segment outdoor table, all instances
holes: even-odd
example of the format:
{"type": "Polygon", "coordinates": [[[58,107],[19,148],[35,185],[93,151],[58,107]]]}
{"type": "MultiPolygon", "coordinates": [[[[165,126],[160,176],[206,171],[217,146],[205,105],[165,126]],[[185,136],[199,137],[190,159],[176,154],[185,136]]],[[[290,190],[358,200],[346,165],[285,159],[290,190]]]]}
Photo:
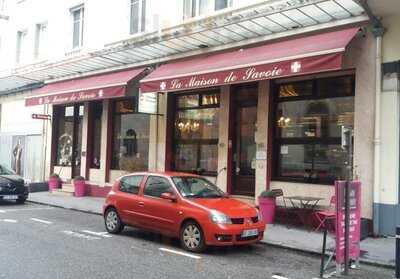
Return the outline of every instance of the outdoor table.
{"type": "Polygon", "coordinates": [[[297,209],[296,212],[301,221],[305,226],[310,224],[311,223],[307,222],[307,217],[309,216],[309,212],[313,212],[319,201],[323,200],[323,198],[304,196],[284,196],[284,200],[285,199],[289,200],[292,205],[293,209],[297,209]],[[298,203],[295,202],[297,201],[298,203]]]}

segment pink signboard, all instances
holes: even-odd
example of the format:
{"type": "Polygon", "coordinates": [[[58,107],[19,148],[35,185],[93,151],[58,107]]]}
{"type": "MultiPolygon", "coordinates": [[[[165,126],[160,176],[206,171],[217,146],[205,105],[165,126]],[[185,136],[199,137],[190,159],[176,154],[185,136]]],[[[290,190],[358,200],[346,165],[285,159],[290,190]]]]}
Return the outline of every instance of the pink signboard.
{"type": "MultiPolygon", "coordinates": [[[[360,253],[360,233],[361,211],[361,183],[357,181],[352,181],[349,185],[349,197],[350,201],[349,212],[349,259],[358,260],[360,253]]],[[[340,264],[344,263],[345,253],[345,193],[346,181],[336,181],[335,184],[336,206],[336,263],[340,264]]]]}

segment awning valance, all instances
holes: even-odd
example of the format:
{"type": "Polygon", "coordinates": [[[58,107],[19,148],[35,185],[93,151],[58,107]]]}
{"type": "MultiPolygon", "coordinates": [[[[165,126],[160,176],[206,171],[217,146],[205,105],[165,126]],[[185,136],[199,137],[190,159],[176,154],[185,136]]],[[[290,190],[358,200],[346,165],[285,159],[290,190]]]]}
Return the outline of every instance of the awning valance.
{"type": "Polygon", "coordinates": [[[238,83],[297,75],[342,69],[342,57],[346,47],[357,32],[359,28],[350,28],[343,30],[330,32],[268,44],[260,46],[221,53],[206,55],[162,65],[141,81],[141,92],[163,92],[184,90],[238,83]]]}
{"type": "Polygon", "coordinates": [[[48,84],[43,87],[32,92],[32,95],[25,99],[25,105],[30,106],[46,104],[61,104],[79,102],[97,100],[125,96],[126,92],[126,87],[131,80],[139,78],[146,68],[140,68],[138,69],[134,69],[98,75],[48,84]]]}

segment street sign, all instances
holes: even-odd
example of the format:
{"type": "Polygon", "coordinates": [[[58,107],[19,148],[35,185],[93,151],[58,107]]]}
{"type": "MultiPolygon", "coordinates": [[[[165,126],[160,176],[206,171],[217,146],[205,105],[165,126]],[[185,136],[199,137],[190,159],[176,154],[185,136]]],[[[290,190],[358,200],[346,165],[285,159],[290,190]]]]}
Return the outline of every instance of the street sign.
{"type": "Polygon", "coordinates": [[[156,93],[144,93],[146,94],[139,93],[138,112],[142,113],[151,114],[157,114],[158,112],[158,94],[156,93]]]}
{"type": "Polygon", "coordinates": [[[51,115],[43,114],[32,114],[32,119],[47,120],[51,120],[51,115]]]}
{"type": "Polygon", "coordinates": [[[348,187],[349,199],[349,235],[348,243],[349,259],[359,262],[358,261],[360,254],[360,235],[361,213],[361,183],[357,181],[352,181],[348,182],[344,181],[336,181],[335,184],[336,206],[336,264],[339,266],[345,263],[345,246],[346,242],[345,237],[345,211],[346,197],[345,193],[346,187],[348,187]]]}

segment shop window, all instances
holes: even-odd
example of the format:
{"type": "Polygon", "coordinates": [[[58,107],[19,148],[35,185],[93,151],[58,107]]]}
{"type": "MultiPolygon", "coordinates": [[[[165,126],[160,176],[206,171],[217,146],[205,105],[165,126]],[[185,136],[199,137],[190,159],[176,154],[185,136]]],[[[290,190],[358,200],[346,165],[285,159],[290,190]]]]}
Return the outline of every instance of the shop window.
{"type": "Polygon", "coordinates": [[[184,95],[176,95],[176,105],[174,135],[174,152],[173,169],[186,172],[214,175],[217,169],[218,152],[217,143],[218,145],[219,121],[218,113],[219,101],[219,94],[214,92],[207,93],[184,95]]]}
{"type": "Polygon", "coordinates": [[[73,141],[74,119],[74,106],[67,106],[65,107],[56,107],[56,114],[55,121],[57,121],[56,128],[57,126],[56,146],[57,150],[56,157],[56,165],[61,166],[72,166],[73,141]]]}
{"type": "Polygon", "coordinates": [[[89,125],[90,129],[92,129],[91,133],[92,135],[92,144],[91,142],[92,150],[92,156],[90,161],[91,163],[91,168],[95,168],[99,169],[101,167],[100,163],[101,147],[101,139],[102,121],[102,117],[103,107],[102,102],[96,102],[91,104],[91,108],[90,110],[92,115],[91,120],[91,124],[89,125]]]}
{"type": "Polygon", "coordinates": [[[277,100],[275,107],[275,132],[274,151],[277,162],[274,173],[275,179],[297,181],[311,183],[331,184],[336,179],[342,179],[345,175],[345,164],[346,152],[341,147],[341,126],[354,126],[354,76],[348,76],[343,77],[320,79],[308,81],[284,84],[278,85],[277,100]],[[289,89],[296,94],[286,94],[289,89]]]}
{"type": "Polygon", "coordinates": [[[134,113],[135,102],[133,98],[131,99],[120,100],[114,102],[113,134],[112,169],[128,171],[128,172],[141,171],[146,171],[148,168],[149,133],[149,127],[150,123],[149,119],[149,115],[134,113]]]}

